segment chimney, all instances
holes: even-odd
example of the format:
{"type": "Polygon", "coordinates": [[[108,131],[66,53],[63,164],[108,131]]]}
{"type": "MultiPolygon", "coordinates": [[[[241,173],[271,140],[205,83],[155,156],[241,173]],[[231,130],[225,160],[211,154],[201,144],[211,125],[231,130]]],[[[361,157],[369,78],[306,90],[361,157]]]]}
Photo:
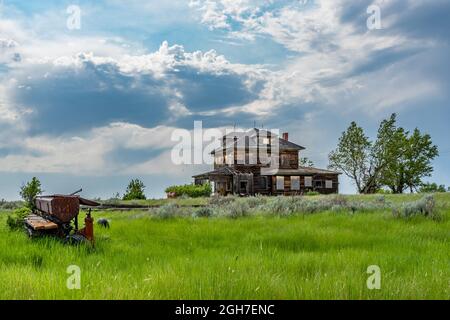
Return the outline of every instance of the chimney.
{"type": "Polygon", "coordinates": [[[285,132],[287,133],[283,133],[282,136],[282,138],[287,141],[289,140],[289,133],[285,132]]]}

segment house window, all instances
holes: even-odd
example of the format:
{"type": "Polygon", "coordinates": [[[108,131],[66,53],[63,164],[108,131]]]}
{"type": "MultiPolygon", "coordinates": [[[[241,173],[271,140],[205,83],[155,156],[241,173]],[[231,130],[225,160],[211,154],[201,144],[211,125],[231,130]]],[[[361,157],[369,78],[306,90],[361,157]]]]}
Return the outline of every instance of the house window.
{"type": "Polygon", "coordinates": [[[300,177],[298,176],[292,176],[291,179],[291,190],[300,190],[300,177]]]}
{"type": "Polygon", "coordinates": [[[290,164],[290,159],[288,155],[284,154],[282,154],[280,158],[281,158],[281,165],[284,166],[289,166],[290,164]]]}
{"type": "Polygon", "coordinates": [[[267,177],[263,176],[265,177],[261,177],[260,180],[260,187],[264,189],[267,189],[268,187],[268,182],[267,177]]]}
{"type": "Polygon", "coordinates": [[[284,177],[282,176],[277,176],[276,178],[276,182],[277,190],[284,190],[284,177]]]}
{"type": "Polygon", "coordinates": [[[305,177],[305,187],[312,187],[312,177],[305,177]]]}
{"type": "Polygon", "coordinates": [[[327,180],[326,183],[326,188],[328,189],[332,189],[333,187],[333,181],[331,180],[327,180]]]}
{"type": "Polygon", "coordinates": [[[324,187],[324,184],[322,180],[317,180],[315,181],[314,182],[314,187],[319,189],[324,187]]]}

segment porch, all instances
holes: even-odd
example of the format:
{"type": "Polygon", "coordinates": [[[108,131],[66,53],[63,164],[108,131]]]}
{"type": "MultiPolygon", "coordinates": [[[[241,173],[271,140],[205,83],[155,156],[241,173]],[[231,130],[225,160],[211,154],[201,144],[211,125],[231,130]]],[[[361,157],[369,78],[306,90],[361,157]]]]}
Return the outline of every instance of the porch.
{"type": "Polygon", "coordinates": [[[254,176],[252,172],[248,172],[237,170],[233,168],[229,167],[222,167],[213,171],[206,173],[200,175],[194,176],[195,184],[200,184],[211,183],[213,187],[213,193],[216,195],[224,196],[232,194],[233,195],[254,195],[254,176]]]}

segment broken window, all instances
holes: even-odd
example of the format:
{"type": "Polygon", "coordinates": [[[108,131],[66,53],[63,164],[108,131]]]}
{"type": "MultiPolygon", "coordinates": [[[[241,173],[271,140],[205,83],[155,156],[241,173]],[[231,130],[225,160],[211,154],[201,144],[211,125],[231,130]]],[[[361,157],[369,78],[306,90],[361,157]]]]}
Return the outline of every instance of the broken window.
{"type": "Polygon", "coordinates": [[[314,184],[315,188],[319,188],[319,189],[324,187],[324,181],[320,180],[316,180],[315,182],[314,180],[314,184]]]}

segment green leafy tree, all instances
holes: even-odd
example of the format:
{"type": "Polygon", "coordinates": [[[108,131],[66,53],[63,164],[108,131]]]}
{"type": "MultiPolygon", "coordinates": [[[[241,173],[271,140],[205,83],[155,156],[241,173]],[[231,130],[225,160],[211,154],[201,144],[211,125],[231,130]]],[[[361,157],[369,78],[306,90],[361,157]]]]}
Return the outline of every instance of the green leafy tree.
{"type": "Polygon", "coordinates": [[[346,131],[342,133],[336,150],[332,151],[329,156],[330,168],[342,171],[346,175],[353,180],[359,193],[361,193],[365,190],[369,166],[372,144],[362,128],[358,126],[356,122],[352,122],[346,131]]]}
{"type": "Polygon", "coordinates": [[[314,167],[314,162],[308,158],[306,157],[301,157],[303,158],[299,158],[299,166],[304,167],[310,167],[310,168],[314,167]]]}
{"type": "Polygon", "coordinates": [[[366,136],[363,129],[353,122],[340,138],[337,149],[331,152],[329,156],[330,168],[340,170],[354,181],[359,193],[367,194],[375,193],[385,185],[394,193],[403,193],[408,187],[413,193],[422,183],[422,179],[431,175],[433,168],[431,163],[434,158],[438,156],[438,148],[432,144],[430,135],[422,134],[417,128],[411,135],[402,128],[397,127],[397,114],[392,114],[389,119],[383,120],[379,127],[376,142],[371,142],[366,136]]]}
{"type": "Polygon", "coordinates": [[[34,210],[35,208],[35,200],[38,195],[42,194],[43,190],[41,188],[41,183],[39,179],[35,177],[33,177],[31,181],[30,181],[26,184],[22,185],[20,192],[20,195],[22,198],[26,203],[26,205],[29,209],[34,210]]]}
{"type": "Polygon", "coordinates": [[[144,191],[145,190],[145,186],[143,182],[141,180],[137,179],[133,179],[129,184],[125,193],[123,197],[123,200],[145,200],[146,198],[144,191]]]}
{"type": "Polygon", "coordinates": [[[418,190],[423,184],[423,178],[431,176],[433,169],[432,162],[439,154],[437,146],[433,145],[430,135],[421,133],[417,127],[412,134],[406,133],[402,136],[398,138],[399,144],[399,152],[398,156],[390,161],[383,173],[382,183],[390,188],[394,194],[404,193],[408,188],[411,193],[418,190]]]}
{"type": "Polygon", "coordinates": [[[400,163],[401,159],[406,151],[408,143],[408,133],[402,128],[397,127],[397,115],[393,113],[389,119],[382,121],[378,133],[377,140],[374,146],[372,158],[374,159],[378,171],[375,177],[379,188],[383,186],[388,186],[391,190],[392,193],[401,193],[404,191],[398,191],[396,187],[401,179],[398,174],[402,169],[400,163]]]}
{"type": "Polygon", "coordinates": [[[444,193],[447,191],[445,185],[438,185],[435,183],[423,183],[419,190],[420,193],[444,193]]]}

